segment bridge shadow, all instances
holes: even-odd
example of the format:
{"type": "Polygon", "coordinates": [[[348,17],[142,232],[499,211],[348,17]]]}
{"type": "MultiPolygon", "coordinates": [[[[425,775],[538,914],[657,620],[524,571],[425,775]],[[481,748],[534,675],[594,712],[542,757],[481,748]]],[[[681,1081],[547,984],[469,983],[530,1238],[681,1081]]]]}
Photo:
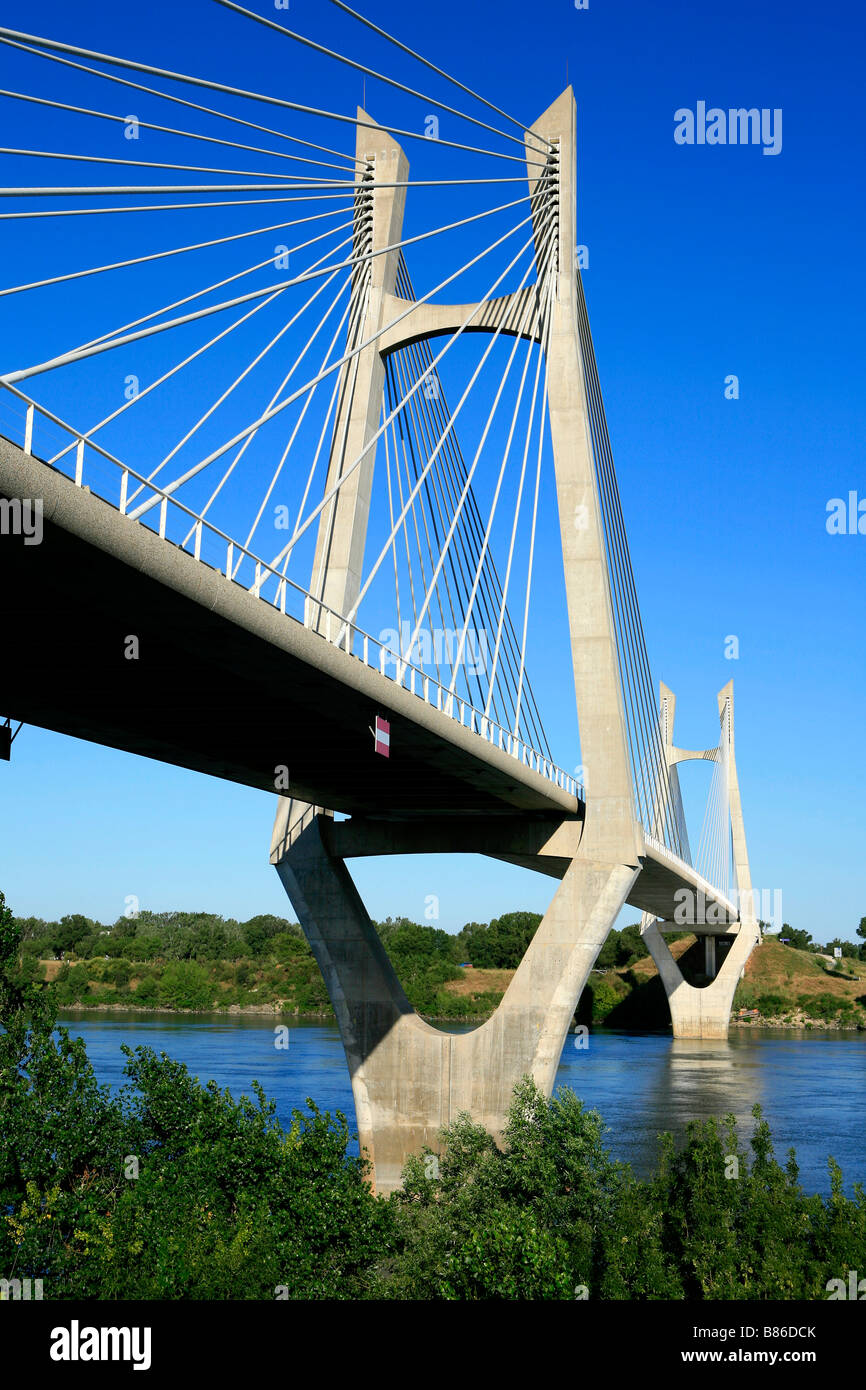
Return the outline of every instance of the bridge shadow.
{"type": "MultiPolygon", "coordinates": [[[[698,938],[689,948],[678,957],[677,963],[687,984],[699,989],[705,988],[712,983],[714,978],[708,975],[705,968],[705,947],[703,938],[698,938]]],[[[720,970],[733,938],[716,938],[716,974],[720,970]]]]}
{"type": "MultiPolygon", "coordinates": [[[[605,1027],[639,1030],[657,1031],[670,1026],[670,1014],[663,985],[658,975],[646,980],[628,970],[620,976],[631,988],[631,993],[617,1003],[602,1021],[605,1027]]],[[[578,1024],[592,1025],[595,1004],[604,977],[597,977],[587,983],[581,995],[574,1018],[578,1024]]]]}

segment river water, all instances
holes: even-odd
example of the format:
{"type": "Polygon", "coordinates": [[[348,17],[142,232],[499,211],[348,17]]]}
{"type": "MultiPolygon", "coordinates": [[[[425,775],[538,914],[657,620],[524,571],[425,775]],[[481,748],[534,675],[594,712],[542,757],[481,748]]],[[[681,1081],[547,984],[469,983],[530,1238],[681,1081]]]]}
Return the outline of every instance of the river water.
{"type": "MultiPolygon", "coordinates": [[[[598,1109],[608,1128],[606,1143],[613,1156],[629,1162],[643,1176],[654,1166],[658,1135],[668,1129],[681,1139],[689,1119],[735,1114],[744,1136],[752,1131],[751,1107],[757,1100],[770,1124],[780,1161],[791,1145],[796,1149],[802,1185],[811,1192],[829,1192],[827,1157],[831,1154],[841,1165],[849,1193],[854,1182],[866,1182],[866,1034],[733,1029],[728,1042],[675,1040],[669,1035],[598,1030],[592,1032],[581,1049],[568,1037],[557,1076],[557,1087],[570,1086],[589,1108],[598,1109]]],[[[73,1036],[82,1036],[98,1079],[114,1088],[124,1084],[122,1045],[144,1045],[183,1061],[202,1082],[213,1079],[237,1099],[257,1079],[276,1102],[279,1121],[287,1127],[292,1111],[311,1097],[321,1110],[342,1110],[354,1129],[354,1109],[349,1074],[336,1025],[291,1020],[287,1048],[276,1048],[274,1016],[183,1015],[67,1013],[61,1020],[73,1036]]]]}

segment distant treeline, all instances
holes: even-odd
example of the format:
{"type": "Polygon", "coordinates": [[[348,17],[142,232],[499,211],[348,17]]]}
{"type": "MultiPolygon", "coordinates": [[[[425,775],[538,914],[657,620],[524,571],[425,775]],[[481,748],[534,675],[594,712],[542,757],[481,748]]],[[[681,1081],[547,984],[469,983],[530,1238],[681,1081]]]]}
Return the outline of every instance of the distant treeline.
{"type": "Polygon", "coordinates": [[[81,914],[71,914],[52,922],[33,917],[15,919],[23,954],[43,958],[65,959],[70,956],[83,960],[97,957],[122,958],[133,963],[154,960],[238,960],[291,953],[286,943],[304,938],[298,924],[270,914],[255,916],[244,922],[210,913],[175,911],[156,913],[143,909],[135,917],[120,916],[113,924],[104,925],[81,914]]]}
{"type": "MultiPolygon", "coordinates": [[[[55,981],[58,1003],[93,1007],[124,1003],[138,1007],[198,1010],[271,1007],[304,1014],[329,1015],[332,1009],[317,965],[299,924],[269,913],[242,921],[205,912],[141,912],[106,925],[75,913],[54,922],[32,917],[15,919],[21,980],[36,983],[46,978],[45,958],[62,962],[55,981]]],[[[541,921],[541,914],[516,910],[485,923],[469,922],[456,934],[402,917],[375,923],[410,1003],[424,1016],[444,1018],[481,1018],[496,1010],[508,979],[473,974],[464,969],[513,971],[518,967],[541,921]]],[[[602,1022],[617,1008],[622,1015],[626,996],[635,995],[620,1021],[624,1026],[660,1026],[667,1020],[664,1001],[631,975],[631,967],[648,953],[637,923],[609,934],[596,960],[596,972],[581,1004],[581,1020],[602,1022]]],[[[789,950],[818,951],[809,934],[786,925],[779,934],[789,939],[789,950]]],[[[845,956],[857,956],[858,947],[841,942],[845,956]]]]}
{"type": "MultiPolygon", "coordinates": [[[[300,1012],[327,1013],[331,1009],[316,962],[298,924],[267,913],[242,921],[212,913],[174,911],[159,913],[144,910],[106,926],[81,914],[70,914],[53,923],[39,918],[15,918],[21,977],[37,983],[46,973],[40,962],[52,957],[63,962],[55,981],[58,1003],[95,1005],[124,1002],[142,1006],[207,1010],[216,1007],[283,1004],[300,1012]]],[[[464,979],[461,963],[493,968],[516,969],[541,919],[538,913],[514,912],[485,924],[470,923],[457,935],[400,917],[375,924],[412,1005],[423,1013],[452,1017],[482,1015],[495,1009],[502,992],[480,989],[460,996],[443,989],[448,981],[464,979]]]]}
{"type": "MultiPolygon", "coordinates": [[[[294,943],[305,940],[299,924],[268,913],[242,921],[207,912],[170,911],[159,913],[143,910],[133,917],[121,916],[108,926],[80,914],[69,914],[54,922],[34,917],[14,918],[23,953],[31,957],[86,960],[103,956],[132,962],[200,960],[286,959],[297,953],[294,943]]],[[[516,969],[542,919],[538,912],[514,911],[485,923],[469,922],[457,935],[398,916],[375,924],[389,950],[402,958],[416,957],[419,961],[437,959],[456,966],[465,963],[481,968],[516,969]]],[[[647,954],[637,924],[609,935],[597,962],[600,967],[622,966],[647,954]]]]}
{"type": "MultiPolygon", "coordinates": [[[[331,1007],[316,962],[298,924],[270,914],[257,915],[243,922],[211,913],[174,911],[159,913],[143,910],[134,917],[122,916],[108,926],[76,913],[53,922],[34,917],[13,919],[19,940],[21,978],[35,982],[45,978],[44,960],[52,957],[63,962],[55,979],[59,1004],[95,1006],[122,1003],[138,1006],[201,1010],[232,1007],[280,1006],[303,1013],[328,1014],[331,1007]]],[[[457,935],[401,917],[375,923],[410,1003],[421,1013],[441,1017],[481,1017],[495,1010],[503,991],[478,978],[478,989],[457,993],[446,988],[448,982],[469,978],[461,967],[468,964],[480,969],[516,970],[542,918],[539,913],[518,910],[484,923],[470,922],[457,935]]],[[[599,957],[598,968],[620,968],[647,953],[636,925],[610,935],[599,957]]]]}

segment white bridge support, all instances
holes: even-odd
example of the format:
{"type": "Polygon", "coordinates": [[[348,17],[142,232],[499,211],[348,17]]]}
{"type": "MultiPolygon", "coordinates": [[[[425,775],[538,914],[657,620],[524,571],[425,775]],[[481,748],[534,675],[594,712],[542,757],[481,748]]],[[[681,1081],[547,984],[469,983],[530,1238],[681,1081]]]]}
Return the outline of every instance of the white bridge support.
{"type": "Polygon", "coordinates": [[[638,873],[637,867],[593,862],[576,853],[496,1013],[471,1033],[455,1035],[433,1028],[412,1009],[342,859],[329,853],[327,818],[317,817],[307,824],[277,867],[321,969],[334,1007],[350,1069],[361,1149],[373,1160],[376,1189],[385,1193],[399,1186],[405,1157],[427,1145],[437,1149],[439,1130],[465,1111],[499,1137],[515,1085],[528,1072],[547,1095],[551,1093],[566,1035],[587,976],[638,873]]]}
{"type": "MultiPolygon", "coordinates": [[[[320,517],[308,600],[305,605],[305,625],[336,640],[338,632],[330,633],[330,614],[347,615],[359,596],[376,456],[376,435],[384,387],[384,360],[377,343],[369,341],[390,321],[385,310],[395,288],[400,252],[384,251],[354,269],[346,352],[370,342],[342,367],[328,469],[324,489],[325,496],[347,475],[320,517]],[[361,456],[361,465],[350,472],[352,462],[361,456]]],[[[368,115],[359,105],[357,115],[355,197],[352,255],[360,259],[399,243],[402,233],[409,165],[401,147],[384,131],[373,127],[368,115]]],[[[308,814],[309,805],[292,797],[279,802],[271,850],[308,814]]]]}
{"type": "MultiPolygon", "coordinates": [[[[645,846],[635,811],[600,501],[589,425],[575,278],[575,101],[570,87],[527,133],[528,171],[537,247],[545,230],[541,212],[555,195],[555,238],[544,264],[539,264],[533,334],[541,339],[542,314],[550,312],[547,386],[582,759],[591,785],[584,821],[566,825],[569,863],[541,925],[495,1015],[475,1031],[457,1037],[429,1026],[410,1006],[341,858],[328,850],[329,822],[281,803],[271,855],[318,960],[337,1016],[351,1073],[361,1145],[372,1162],[375,1186],[384,1192],[398,1186],[404,1159],[427,1143],[435,1148],[439,1129],[465,1110],[499,1136],[516,1082],[527,1073],[550,1095],[566,1034],[595,958],[639,875],[645,846]],[[539,135],[552,149],[545,168],[537,174],[539,135]]],[[[465,318],[464,308],[420,304],[404,321],[405,334],[390,333],[382,352],[450,330],[465,318]]],[[[355,380],[351,419],[363,436],[381,408],[381,375],[374,362],[355,380]]],[[[526,294],[480,306],[474,325],[477,332],[521,323],[526,294]]],[[[354,567],[341,558],[336,588],[314,574],[312,588],[346,616],[352,603],[354,567]]],[[[391,223],[396,208],[374,189],[379,167],[373,167],[374,241],[380,215],[391,223]]],[[[364,507],[362,498],[345,523],[363,552],[364,507]]],[[[346,555],[348,533],[334,527],[328,559],[346,555]]],[[[345,445],[339,429],[333,435],[331,473],[340,469],[345,445]]],[[[359,129],[358,153],[367,146],[367,134],[359,129]]],[[[513,850],[514,822],[509,827],[509,848],[513,850]]],[[[383,134],[376,147],[392,148],[383,134]]]]}
{"type": "MultiPolygon", "coordinates": [[[[694,912],[684,914],[685,921],[658,921],[652,914],[643,913],[641,932],[666,990],[674,1037],[714,1039],[727,1037],[734,994],[751,952],[761,939],[754,902],[736,767],[734,743],[733,681],[718,692],[719,717],[727,743],[729,816],[740,921],[732,925],[700,919],[700,905],[696,900],[694,912]],[[690,929],[704,936],[706,985],[698,988],[687,982],[662,933],[690,929]],[[717,942],[724,937],[731,942],[718,970],[717,966],[717,942]]],[[[715,760],[720,750],[687,751],[673,746],[673,726],[676,700],[671,691],[662,684],[660,714],[668,767],[690,759],[715,760]]]]}
{"type": "MultiPolygon", "coordinates": [[[[359,596],[376,452],[375,436],[379,423],[384,384],[384,361],[377,343],[372,342],[345,364],[342,373],[325,493],[329,494],[346,472],[346,479],[320,516],[306,625],[323,629],[321,613],[315,610],[314,598],[321,598],[326,608],[345,616],[359,596]],[[361,465],[349,474],[351,463],[362,455],[361,465]]],[[[385,307],[395,288],[400,252],[382,250],[401,241],[409,164],[401,148],[384,130],[372,129],[369,116],[359,106],[356,148],[357,167],[353,253],[356,257],[373,256],[354,270],[347,351],[367,343],[391,321],[385,307]]]]}

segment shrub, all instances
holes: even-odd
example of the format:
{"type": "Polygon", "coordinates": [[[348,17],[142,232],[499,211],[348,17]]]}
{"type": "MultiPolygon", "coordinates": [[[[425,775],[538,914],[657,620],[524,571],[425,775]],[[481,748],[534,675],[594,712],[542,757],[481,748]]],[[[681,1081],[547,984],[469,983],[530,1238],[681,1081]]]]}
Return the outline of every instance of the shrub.
{"type": "Polygon", "coordinates": [[[176,1009],[207,1010],[213,1006],[214,988],[205,969],[194,962],[188,961],[179,961],[168,964],[163,973],[159,989],[160,1002],[168,1007],[176,1009]]]}
{"type": "Polygon", "coordinates": [[[781,1016],[790,1010],[791,1004],[777,993],[767,992],[759,995],[756,1001],[756,1006],[761,1014],[766,1017],[776,1017],[781,1016]]]}
{"type": "Polygon", "coordinates": [[[610,980],[595,978],[591,986],[592,998],[592,1022],[601,1022],[610,1014],[613,1009],[625,997],[625,992],[610,980]]]}
{"type": "Polygon", "coordinates": [[[828,1022],[838,1019],[845,1021],[853,1021],[858,1015],[858,1009],[854,1002],[828,992],[818,994],[798,996],[797,1003],[804,1013],[828,1022]]]}
{"type": "Polygon", "coordinates": [[[353,1299],[363,1295],[366,1272],[388,1247],[391,1218],[388,1204],[370,1193],[361,1161],[347,1154],[348,1130],[344,1117],[294,1111],[287,1133],[276,1123],[273,1106],[255,1086],[255,1098],[236,1101],[213,1085],[200,1086],[183,1065],[145,1049],[126,1049],[128,1085],[118,1097],[96,1083],[83,1044],[61,1029],[53,1036],[50,1018],[38,1029],[0,1031],[0,1071],[9,1081],[2,1094],[3,1143],[0,1154],[0,1269],[38,1272],[55,1299],[273,1299],[276,1286],[284,1286],[290,1299],[353,1299]],[[138,1155],[140,1169],[135,1183],[123,1179],[126,1155],[138,1155]]]}
{"type": "Polygon", "coordinates": [[[58,1001],[63,1004],[72,1004],[77,1003],[88,996],[90,980],[89,969],[83,963],[72,966],[63,966],[58,973],[56,988],[58,1001]]]}
{"type": "Polygon", "coordinates": [[[119,988],[127,987],[133,972],[128,961],[123,959],[118,959],[106,963],[103,972],[103,978],[107,981],[114,984],[119,988]]]}
{"type": "Polygon", "coordinates": [[[139,979],[134,992],[134,997],[135,1001],[149,1006],[155,1004],[159,996],[159,987],[156,980],[151,976],[147,976],[139,979]]]}
{"type": "Polygon", "coordinates": [[[6,944],[0,906],[0,1268],[44,1278],[55,1300],[272,1299],[279,1285],[289,1299],[571,1300],[584,1284],[591,1299],[824,1299],[829,1276],[866,1267],[866,1192],[845,1196],[841,1171],[831,1158],[829,1200],[803,1193],[793,1152],[781,1167],[758,1106],[749,1146],[741,1145],[735,1121],[693,1123],[680,1153],[665,1135],[655,1173],[644,1182],[611,1158],[603,1143],[603,1122],[566,1088],[548,1102],[527,1076],[516,1087],[501,1143],[465,1115],[441,1132],[439,1156],[429,1151],[406,1161],[403,1188],[387,1198],[372,1195],[362,1160],[349,1154],[346,1118],[323,1115],[311,1101],[282,1129],[260,1087],[236,1102],[213,1083],[201,1086],[184,1065],[144,1048],[125,1049],[128,1084],[117,1094],[97,1084],[83,1044],[55,1025],[49,987],[17,991],[7,976],[17,943],[6,944]],[[127,1155],[139,1157],[137,1181],[123,1180],[127,1155]]]}

